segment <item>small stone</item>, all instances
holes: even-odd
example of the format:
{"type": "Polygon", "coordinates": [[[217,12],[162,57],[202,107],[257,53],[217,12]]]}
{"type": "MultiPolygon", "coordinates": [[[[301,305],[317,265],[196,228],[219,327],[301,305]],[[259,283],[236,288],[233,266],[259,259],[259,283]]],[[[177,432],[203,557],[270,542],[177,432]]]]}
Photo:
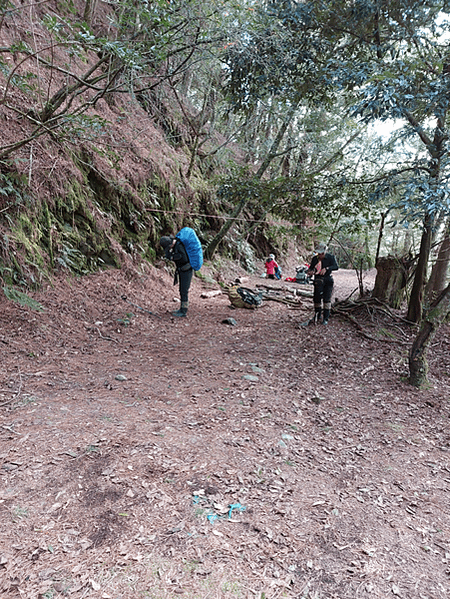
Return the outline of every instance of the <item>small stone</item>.
{"type": "Polygon", "coordinates": [[[18,465],[11,463],[6,462],[2,465],[2,469],[9,471],[14,470],[18,468],[18,465]]]}
{"type": "Polygon", "coordinates": [[[232,326],[236,326],[237,325],[237,321],[233,318],[230,317],[223,320],[222,321],[223,324],[227,324],[232,326]]]}
{"type": "Polygon", "coordinates": [[[126,381],[127,379],[127,377],[125,375],[119,374],[115,376],[115,379],[119,381],[126,381]]]}
{"type": "Polygon", "coordinates": [[[253,375],[247,374],[243,376],[243,379],[254,382],[258,382],[259,381],[258,377],[253,375]]]}

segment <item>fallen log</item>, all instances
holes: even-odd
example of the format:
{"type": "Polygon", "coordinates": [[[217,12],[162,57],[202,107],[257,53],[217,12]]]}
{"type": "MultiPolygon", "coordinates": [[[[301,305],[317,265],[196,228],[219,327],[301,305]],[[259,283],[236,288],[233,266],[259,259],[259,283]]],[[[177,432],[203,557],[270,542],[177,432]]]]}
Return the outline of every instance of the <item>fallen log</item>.
{"type": "Polygon", "coordinates": [[[313,291],[305,289],[289,287],[288,288],[276,287],[270,285],[262,284],[258,284],[258,287],[267,289],[267,290],[279,293],[288,291],[294,295],[298,295],[304,297],[313,298],[313,291]]]}
{"type": "Polygon", "coordinates": [[[276,297],[266,294],[263,293],[262,298],[263,296],[263,300],[266,300],[273,301],[285,304],[294,307],[303,307],[301,300],[295,300],[284,297],[285,298],[276,297]]]}
{"type": "Polygon", "coordinates": [[[222,290],[211,290],[213,291],[202,292],[200,297],[203,298],[211,298],[222,294],[223,293],[222,290]]]}

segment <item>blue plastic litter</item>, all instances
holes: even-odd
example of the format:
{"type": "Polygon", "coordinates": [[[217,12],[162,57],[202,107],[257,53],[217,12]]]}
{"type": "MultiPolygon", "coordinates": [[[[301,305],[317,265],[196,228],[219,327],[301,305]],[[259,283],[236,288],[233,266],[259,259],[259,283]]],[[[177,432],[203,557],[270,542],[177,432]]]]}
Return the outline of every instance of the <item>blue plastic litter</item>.
{"type": "Polygon", "coordinates": [[[213,524],[218,520],[226,518],[231,519],[233,511],[236,510],[243,512],[247,508],[240,503],[228,504],[229,510],[227,515],[220,515],[215,512],[210,503],[207,497],[197,495],[193,495],[193,502],[195,506],[202,503],[208,505],[207,510],[206,516],[209,522],[213,524]]]}
{"type": "Polygon", "coordinates": [[[214,513],[206,515],[209,522],[213,523],[220,518],[217,514],[214,513]]]}
{"type": "Polygon", "coordinates": [[[229,505],[230,509],[228,513],[228,516],[229,520],[232,516],[232,513],[235,508],[241,512],[245,511],[246,507],[240,504],[241,503],[237,503],[235,504],[231,504],[229,505]]]}

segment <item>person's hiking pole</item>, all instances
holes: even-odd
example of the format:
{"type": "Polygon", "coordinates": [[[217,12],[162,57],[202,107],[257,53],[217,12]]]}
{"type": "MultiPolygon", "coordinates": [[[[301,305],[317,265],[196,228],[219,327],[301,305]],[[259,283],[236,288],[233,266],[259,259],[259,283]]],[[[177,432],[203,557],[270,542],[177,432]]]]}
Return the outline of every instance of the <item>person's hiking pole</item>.
{"type": "Polygon", "coordinates": [[[143,311],[159,318],[160,318],[160,316],[151,311],[140,306],[128,300],[128,299],[126,295],[122,295],[121,298],[121,299],[125,301],[131,305],[143,311]]]}

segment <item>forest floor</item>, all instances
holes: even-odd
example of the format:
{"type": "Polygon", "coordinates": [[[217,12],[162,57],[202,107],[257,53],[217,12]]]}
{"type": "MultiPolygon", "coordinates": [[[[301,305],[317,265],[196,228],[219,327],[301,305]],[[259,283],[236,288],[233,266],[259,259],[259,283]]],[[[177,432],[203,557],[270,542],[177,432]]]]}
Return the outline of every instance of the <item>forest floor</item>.
{"type": "MultiPolygon", "coordinates": [[[[441,330],[430,352],[430,386],[420,391],[407,384],[407,357],[415,329],[368,304],[352,314],[359,326],[343,315],[334,314],[328,326],[301,326],[312,315],[312,300],[306,296],[297,307],[269,300],[258,310],[231,310],[227,294],[201,298],[205,292],[221,289],[208,278],[194,278],[188,318],[172,318],[177,293],[168,271],[155,269],[138,277],[116,269],[72,280],[62,277],[33,296],[35,308],[0,298],[0,598],[53,599],[61,597],[107,599],[162,598],[343,599],[382,598],[427,599],[448,598],[450,591],[450,360],[448,326],[441,330]],[[235,327],[222,321],[234,317],[235,327]]],[[[353,272],[341,270],[335,274],[335,296],[342,300],[358,286],[353,272]]],[[[293,287],[308,292],[309,286],[270,281],[274,299],[291,295],[293,287]]],[[[270,282],[249,276],[244,285],[253,288],[270,282]]],[[[368,273],[366,285],[373,285],[373,273],[368,273]]]]}

